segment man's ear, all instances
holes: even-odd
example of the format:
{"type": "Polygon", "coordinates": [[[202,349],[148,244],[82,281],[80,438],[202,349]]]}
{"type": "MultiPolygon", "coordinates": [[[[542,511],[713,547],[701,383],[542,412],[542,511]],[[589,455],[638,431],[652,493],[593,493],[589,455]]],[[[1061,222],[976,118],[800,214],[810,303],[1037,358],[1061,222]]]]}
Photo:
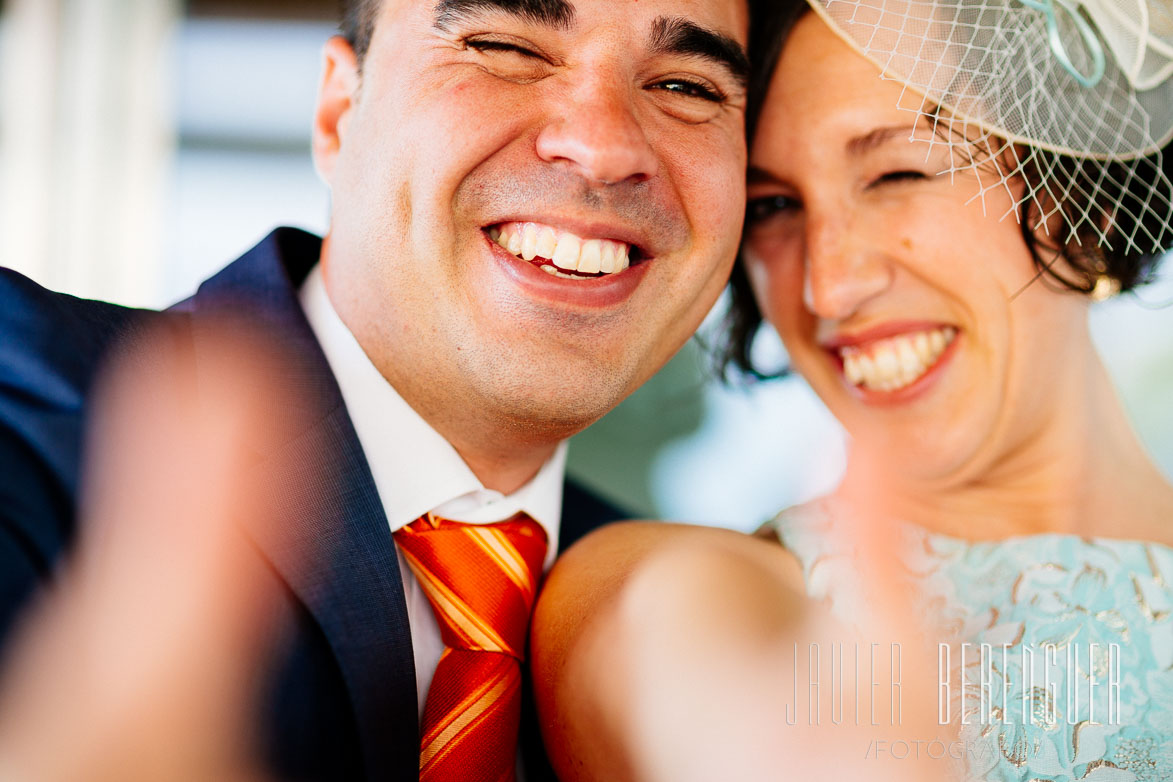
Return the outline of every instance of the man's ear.
{"type": "Polygon", "coordinates": [[[336,161],[345,136],[351,111],[357,106],[358,92],[360,80],[356,55],[350,44],[343,37],[335,36],[327,41],[323,54],[323,71],[314,118],[312,144],[314,163],[319,176],[330,186],[332,182],[336,161]]]}

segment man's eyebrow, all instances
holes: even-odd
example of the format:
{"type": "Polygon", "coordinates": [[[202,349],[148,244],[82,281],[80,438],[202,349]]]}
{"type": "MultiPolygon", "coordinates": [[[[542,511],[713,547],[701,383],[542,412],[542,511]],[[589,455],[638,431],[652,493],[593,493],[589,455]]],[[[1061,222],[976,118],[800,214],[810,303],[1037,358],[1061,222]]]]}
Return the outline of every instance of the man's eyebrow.
{"type": "Polygon", "coordinates": [[[538,25],[561,30],[569,29],[574,25],[576,12],[574,6],[567,0],[439,0],[434,9],[434,27],[447,31],[453,24],[477,15],[487,13],[505,13],[538,25]]]}
{"type": "Polygon", "coordinates": [[[749,58],[744,46],[731,37],[699,25],[683,17],[658,17],[653,24],[649,47],[654,53],[668,53],[700,58],[714,62],[726,68],[743,89],[747,85],[750,68],[749,58]]]}

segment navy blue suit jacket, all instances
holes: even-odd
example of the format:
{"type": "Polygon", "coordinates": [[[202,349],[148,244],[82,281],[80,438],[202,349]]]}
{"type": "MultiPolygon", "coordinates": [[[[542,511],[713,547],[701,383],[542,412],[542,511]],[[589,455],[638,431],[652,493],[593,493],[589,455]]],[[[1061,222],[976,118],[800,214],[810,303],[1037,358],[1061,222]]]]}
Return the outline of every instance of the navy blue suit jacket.
{"type": "MultiPolygon", "coordinates": [[[[0,640],[10,635],[17,616],[40,586],[48,582],[75,535],[75,511],[89,396],[97,372],[119,345],[160,321],[193,345],[198,367],[207,327],[219,313],[246,310],[269,335],[277,335],[291,358],[281,378],[296,394],[289,435],[264,455],[266,471],[304,490],[289,496],[272,486],[282,523],[254,539],[273,577],[283,614],[274,623],[284,637],[262,719],[266,755],[276,778],[302,780],[413,780],[418,778],[418,717],[413,655],[400,574],[393,542],[374,483],[338,388],[297,300],[297,289],[319,256],[321,239],[294,229],[278,229],[251,251],[204,283],[194,296],[166,313],[130,309],[50,292],[14,272],[0,269],[0,640]]],[[[565,490],[561,540],[564,548],[593,528],[624,514],[568,481],[565,490]]],[[[523,726],[523,749],[531,782],[549,778],[532,711],[523,726]]]]}

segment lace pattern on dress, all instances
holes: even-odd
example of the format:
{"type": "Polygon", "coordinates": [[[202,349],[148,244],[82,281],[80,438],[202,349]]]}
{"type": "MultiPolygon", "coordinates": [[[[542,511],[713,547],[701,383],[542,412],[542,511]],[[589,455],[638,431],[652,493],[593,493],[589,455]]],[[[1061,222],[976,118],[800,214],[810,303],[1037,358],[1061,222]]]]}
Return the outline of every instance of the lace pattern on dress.
{"type": "MultiPolygon", "coordinates": [[[[907,525],[901,528],[905,567],[913,574],[924,614],[948,636],[941,641],[973,651],[988,643],[992,655],[983,680],[983,666],[969,661],[963,669],[955,652],[950,655],[953,681],[960,682],[951,711],[959,726],[969,779],[999,782],[1045,780],[1116,782],[1173,780],[1173,552],[1163,544],[1054,534],[1025,536],[994,542],[968,542],[907,525]],[[1103,686],[1109,665],[1118,665],[1118,691],[1103,686]],[[1089,670],[1094,670],[1101,686],[1088,690],[1089,670]],[[1038,652],[1054,646],[1055,661],[1038,652]]],[[[852,624],[865,614],[866,594],[838,537],[833,534],[835,519],[831,503],[822,500],[783,511],[767,525],[801,562],[808,595],[826,603],[838,618],[852,624]]]]}

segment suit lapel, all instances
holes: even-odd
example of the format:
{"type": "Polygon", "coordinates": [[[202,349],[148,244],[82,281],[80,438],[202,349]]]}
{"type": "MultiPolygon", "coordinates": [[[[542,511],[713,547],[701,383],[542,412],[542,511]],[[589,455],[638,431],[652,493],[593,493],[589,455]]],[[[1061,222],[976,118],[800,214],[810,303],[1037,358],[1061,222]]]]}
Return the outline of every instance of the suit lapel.
{"type": "Polygon", "coordinates": [[[297,300],[296,288],[319,257],[320,239],[299,231],[279,229],[246,255],[203,285],[191,304],[196,352],[214,349],[206,333],[218,314],[246,312],[268,334],[277,336],[288,355],[278,380],[294,392],[295,404],[283,411],[289,435],[262,458],[261,487],[277,499],[279,524],[255,531],[256,543],[298,599],[304,603],[329,642],[349,691],[369,779],[415,779],[418,772],[418,736],[416,686],[411,638],[395,548],[370,471],[332,373],[297,300]]]}
{"type": "MultiPolygon", "coordinates": [[[[196,353],[216,349],[207,332],[220,315],[239,317],[242,312],[286,349],[279,382],[294,392],[294,406],[284,411],[290,436],[263,456],[260,487],[276,499],[280,525],[256,530],[256,543],[288,586],[314,617],[333,650],[353,704],[368,779],[417,779],[419,744],[414,658],[397,557],[380,498],[334,377],[297,300],[297,289],[320,255],[320,239],[299,231],[279,228],[253,250],[202,285],[195,298],[181,307],[192,311],[196,353]]],[[[629,516],[569,481],[565,488],[560,542],[562,550],[601,523],[629,516]]],[[[522,740],[532,782],[553,778],[542,750],[531,698],[526,706],[522,740]]]]}

